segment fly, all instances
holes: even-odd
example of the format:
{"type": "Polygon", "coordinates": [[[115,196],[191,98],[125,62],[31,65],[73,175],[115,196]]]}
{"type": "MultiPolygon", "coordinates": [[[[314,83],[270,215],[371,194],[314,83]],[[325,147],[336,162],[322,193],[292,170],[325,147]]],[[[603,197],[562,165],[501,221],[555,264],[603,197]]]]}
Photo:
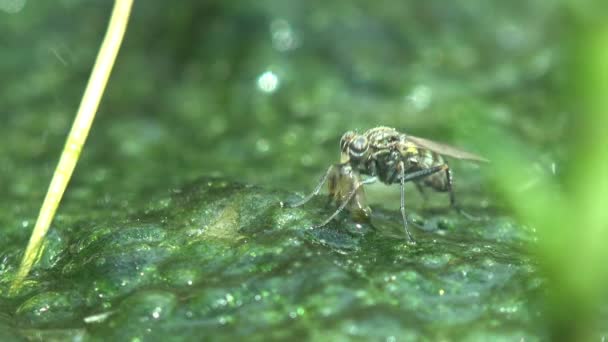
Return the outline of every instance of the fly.
{"type": "Polygon", "coordinates": [[[404,229],[409,240],[414,241],[409,230],[405,208],[405,197],[404,184],[413,181],[420,190],[425,186],[440,192],[449,192],[451,206],[461,212],[457,206],[453,190],[453,180],[452,171],[443,157],[447,157],[478,162],[489,162],[485,158],[449,145],[399,132],[390,127],[375,127],[361,134],[351,131],[345,132],[340,141],[341,158],[339,163],[330,166],[316,187],[310,194],[299,201],[285,205],[289,207],[297,207],[303,205],[319,193],[324,184],[328,181],[330,198],[339,203],[337,210],[323,222],[312,228],[317,228],[326,225],[350,204],[352,208],[357,209],[367,216],[372,211],[366,206],[363,186],[379,181],[386,184],[400,184],[401,190],[400,208],[404,229]]]}

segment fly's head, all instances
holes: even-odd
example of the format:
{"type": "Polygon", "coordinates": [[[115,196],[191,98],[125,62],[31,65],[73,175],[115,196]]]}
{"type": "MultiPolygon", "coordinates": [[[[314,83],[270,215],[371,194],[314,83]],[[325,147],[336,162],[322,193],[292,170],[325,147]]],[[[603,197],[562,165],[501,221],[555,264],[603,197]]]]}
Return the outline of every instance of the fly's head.
{"type": "Polygon", "coordinates": [[[340,141],[341,155],[341,163],[349,162],[354,165],[358,165],[367,159],[369,155],[369,142],[366,136],[357,133],[352,131],[347,131],[342,137],[340,141]]]}

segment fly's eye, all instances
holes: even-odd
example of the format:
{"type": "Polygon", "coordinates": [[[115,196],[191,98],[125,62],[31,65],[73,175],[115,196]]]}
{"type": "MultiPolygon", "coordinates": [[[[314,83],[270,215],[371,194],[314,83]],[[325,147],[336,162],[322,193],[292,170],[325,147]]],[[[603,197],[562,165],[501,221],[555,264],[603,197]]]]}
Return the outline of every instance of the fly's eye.
{"type": "Polygon", "coordinates": [[[348,146],[350,142],[356,134],[352,131],[347,131],[342,137],[340,141],[340,147],[341,151],[346,151],[346,147],[348,146]]]}
{"type": "Polygon", "coordinates": [[[365,136],[358,136],[350,142],[349,149],[352,156],[360,156],[367,152],[368,146],[368,142],[365,136]]]}

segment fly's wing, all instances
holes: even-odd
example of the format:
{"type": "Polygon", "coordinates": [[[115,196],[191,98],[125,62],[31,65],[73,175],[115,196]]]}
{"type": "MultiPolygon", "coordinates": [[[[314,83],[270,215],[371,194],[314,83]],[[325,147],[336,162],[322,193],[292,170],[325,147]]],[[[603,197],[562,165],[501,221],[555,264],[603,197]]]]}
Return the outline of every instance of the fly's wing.
{"type": "Polygon", "coordinates": [[[442,155],[459,159],[475,161],[480,162],[489,162],[489,160],[480,156],[460,149],[449,145],[418,137],[410,135],[406,135],[407,139],[419,147],[427,149],[442,155]]]}

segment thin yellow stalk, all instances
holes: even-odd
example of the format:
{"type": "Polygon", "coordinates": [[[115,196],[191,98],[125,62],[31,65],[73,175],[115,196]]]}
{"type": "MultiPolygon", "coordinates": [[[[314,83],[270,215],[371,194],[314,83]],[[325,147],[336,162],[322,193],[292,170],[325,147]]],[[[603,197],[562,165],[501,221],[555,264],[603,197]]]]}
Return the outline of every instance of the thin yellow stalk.
{"type": "Polygon", "coordinates": [[[133,0],[116,0],[114,6],[107,31],[103,41],[73,124],[43,203],[36,223],[20,266],[11,286],[10,293],[16,294],[36,261],[42,253],[43,242],[72,174],[77,162],[93,121],[126,29],[133,2],[133,0]]]}

